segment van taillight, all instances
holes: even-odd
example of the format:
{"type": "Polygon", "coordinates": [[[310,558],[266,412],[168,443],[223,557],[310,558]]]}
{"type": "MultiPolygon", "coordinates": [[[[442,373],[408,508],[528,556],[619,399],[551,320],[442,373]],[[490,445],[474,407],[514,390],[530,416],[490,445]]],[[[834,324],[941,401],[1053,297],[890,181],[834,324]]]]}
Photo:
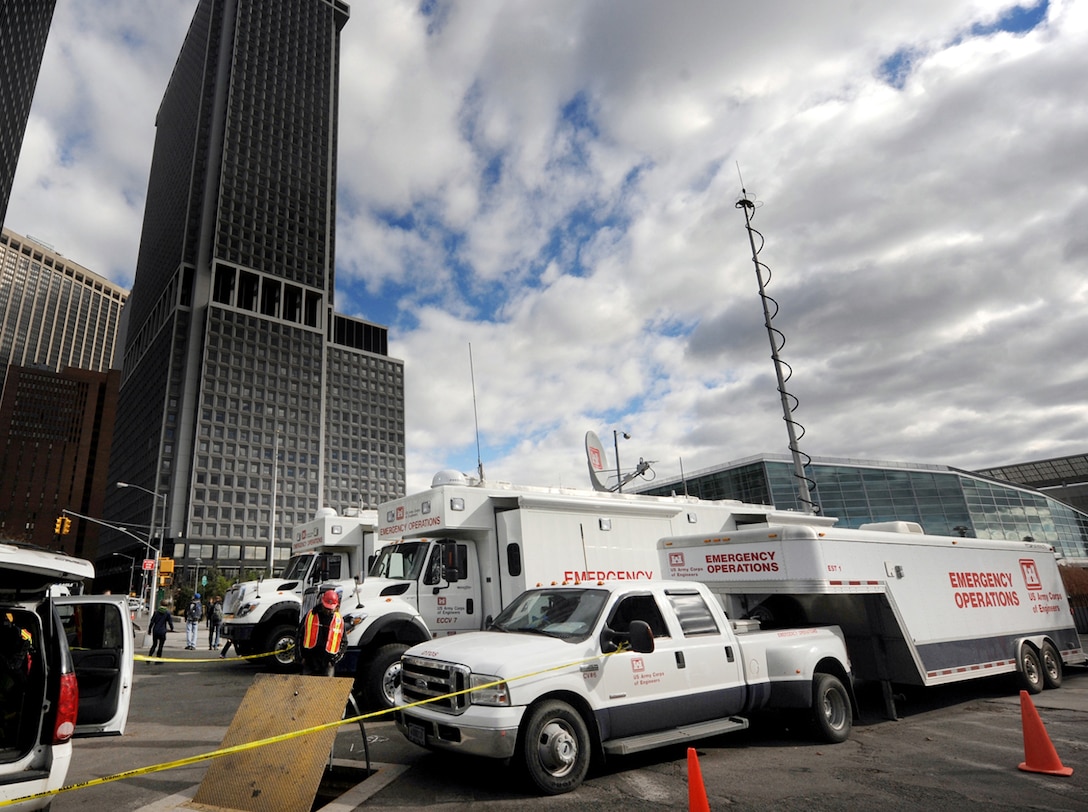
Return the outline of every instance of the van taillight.
{"type": "Polygon", "coordinates": [[[60,686],[54,732],[53,744],[60,744],[69,740],[73,736],[77,717],[79,696],[77,679],[75,673],[61,674],[60,681],[60,686]]]}

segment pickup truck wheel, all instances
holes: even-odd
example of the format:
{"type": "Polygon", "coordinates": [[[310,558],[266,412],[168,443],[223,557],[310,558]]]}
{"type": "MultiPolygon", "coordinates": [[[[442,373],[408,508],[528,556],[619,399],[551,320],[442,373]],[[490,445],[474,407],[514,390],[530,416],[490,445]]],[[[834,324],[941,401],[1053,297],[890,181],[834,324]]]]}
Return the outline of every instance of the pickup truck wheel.
{"type": "Polygon", "coordinates": [[[1039,694],[1044,688],[1044,671],[1038,653],[1029,645],[1025,643],[1021,646],[1019,680],[1021,688],[1031,694],[1039,694]]]}
{"type": "Polygon", "coordinates": [[[588,770],[591,755],[589,734],[582,718],[572,707],[562,701],[548,700],[531,707],[523,727],[520,746],[523,760],[529,776],[538,789],[549,795],[556,795],[574,790],[581,784],[588,770]]]}
{"type": "Polygon", "coordinates": [[[1063,678],[1061,657],[1054,645],[1046,641],[1041,648],[1040,655],[1044,687],[1048,689],[1059,688],[1062,684],[1063,678]]]}
{"type": "Polygon", "coordinates": [[[271,666],[274,670],[282,672],[292,670],[296,664],[295,642],[296,630],[293,626],[284,624],[274,628],[266,638],[266,644],[264,651],[275,652],[268,657],[271,666]]]}
{"type": "Polygon", "coordinates": [[[401,668],[400,658],[409,646],[399,643],[391,643],[379,647],[366,667],[362,691],[364,700],[368,708],[379,710],[394,708],[395,691],[400,682],[401,668]]]}
{"type": "Polygon", "coordinates": [[[832,674],[817,672],[813,682],[813,716],[817,733],[822,740],[831,743],[840,743],[849,737],[852,726],[852,709],[848,693],[840,680],[832,674]]]}

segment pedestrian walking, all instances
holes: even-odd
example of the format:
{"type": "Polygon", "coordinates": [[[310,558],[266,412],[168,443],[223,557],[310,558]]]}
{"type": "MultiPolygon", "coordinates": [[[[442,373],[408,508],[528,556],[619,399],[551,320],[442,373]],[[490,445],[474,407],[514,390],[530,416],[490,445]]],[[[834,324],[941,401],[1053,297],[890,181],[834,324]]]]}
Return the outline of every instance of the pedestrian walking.
{"type": "Polygon", "coordinates": [[[152,637],[152,643],[149,657],[161,657],[168,630],[173,633],[174,628],[170,611],[165,604],[161,604],[152,616],[149,622],[149,627],[152,637]]]}
{"type": "Polygon", "coordinates": [[[344,639],[343,619],[339,612],[340,598],[336,590],[331,588],[323,588],[316,605],[303,619],[296,637],[296,648],[300,652],[303,675],[333,676],[335,664],[341,659],[344,653],[343,645],[344,639]]]}
{"type": "Polygon", "coordinates": [[[226,658],[228,650],[232,647],[233,643],[232,639],[227,639],[220,653],[220,658],[226,658]]]}
{"type": "Polygon", "coordinates": [[[208,610],[209,650],[214,650],[219,647],[220,639],[220,631],[223,618],[223,608],[221,596],[212,596],[208,610]]]}
{"type": "Polygon", "coordinates": [[[203,616],[203,609],[200,600],[200,593],[195,593],[189,603],[185,613],[187,650],[195,650],[198,637],[198,631],[199,623],[203,616]]]}

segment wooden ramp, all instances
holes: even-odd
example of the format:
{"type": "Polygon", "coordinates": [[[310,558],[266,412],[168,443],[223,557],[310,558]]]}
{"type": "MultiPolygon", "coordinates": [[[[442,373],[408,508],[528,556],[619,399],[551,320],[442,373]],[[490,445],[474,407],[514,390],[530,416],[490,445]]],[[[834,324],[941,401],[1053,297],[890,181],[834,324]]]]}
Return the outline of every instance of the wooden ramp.
{"type": "MultiPolygon", "coordinates": [[[[189,807],[210,810],[243,810],[247,812],[310,812],[338,730],[333,728],[292,738],[285,741],[249,749],[213,760],[189,807]]],[[[260,674],[247,692],[222,742],[222,747],[229,747],[341,720],[353,685],[353,679],[289,675],[260,674]]]]}

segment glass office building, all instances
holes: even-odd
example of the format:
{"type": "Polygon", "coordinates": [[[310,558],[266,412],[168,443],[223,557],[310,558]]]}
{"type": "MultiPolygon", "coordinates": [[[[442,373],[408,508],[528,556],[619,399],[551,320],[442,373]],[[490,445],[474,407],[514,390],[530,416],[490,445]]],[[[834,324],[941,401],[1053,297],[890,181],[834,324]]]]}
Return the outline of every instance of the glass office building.
{"type": "Polygon", "coordinates": [[[55,0],[3,0],[0,4],[0,226],[5,220],[9,199],[54,10],[55,0]]]}
{"type": "Polygon", "coordinates": [[[110,478],[136,487],[108,490],[105,516],[116,524],[164,534],[163,553],[175,559],[175,581],[192,584],[213,565],[229,576],[280,569],[290,552],[291,529],[327,506],[342,514],[404,494],[405,479],[403,362],[388,355],[387,328],[335,311],[336,178],[340,36],[350,12],[343,0],[199,0],[156,118],[156,132],[135,280],[125,313],[124,359],[110,478]]]}
{"type": "Polygon", "coordinates": [[[1083,512],[1088,512],[1088,454],[1077,454],[1063,457],[1024,462],[977,471],[980,475],[994,479],[1011,482],[1037,489],[1083,512]]]}
{"type": "MultiPolygon", "coordinates": [[[[839,526],[855,528],[864,523],[902,520],[918,522],[930,534],[1018,540],[1028,537],[1052,544],[1067,560],[1088,565],[1088,515],[1037,490],[944,466],[823,458],[814,458],[806,470],[814,486],[809,487],[823,515],[838,518],[839,526]]],[[[791,459],[788,455],[762,455],[699,471],[688,476],[631,490],[658,495],[677,493],[713,500],[731,499],[795,510],[801,510],[791,459]]]]}

